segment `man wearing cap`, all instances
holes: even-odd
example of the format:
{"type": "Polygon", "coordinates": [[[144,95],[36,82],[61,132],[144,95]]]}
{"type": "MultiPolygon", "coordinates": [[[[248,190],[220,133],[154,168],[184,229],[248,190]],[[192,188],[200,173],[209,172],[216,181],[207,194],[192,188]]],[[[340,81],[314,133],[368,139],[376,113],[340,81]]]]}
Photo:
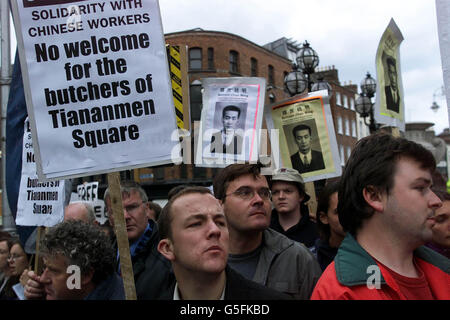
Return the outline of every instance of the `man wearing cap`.
{"type": "Polygon", "coordinates": [[[285,235],[291,239],[302,243],[312,251],[315,247],[314,245],[319,236],[316,228],[316,224],[310,220],[308,208],[305,203],[311,198],[305,191],[304,182],[300,174],[297,170],[289,168],[281,168],[273,172],[271,189],[272,193],[272,200],[274,207],[272,214],[270,227],[275,230],[285,235]]]}

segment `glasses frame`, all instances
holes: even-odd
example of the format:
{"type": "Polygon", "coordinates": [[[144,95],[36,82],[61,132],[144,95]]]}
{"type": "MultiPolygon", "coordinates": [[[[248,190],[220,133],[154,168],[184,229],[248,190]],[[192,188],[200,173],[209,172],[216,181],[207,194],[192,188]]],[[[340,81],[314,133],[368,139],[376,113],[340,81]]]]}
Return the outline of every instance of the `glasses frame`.
{"type": "Polygon", "coordinates": [[[250,201],[251,200],[255,197],[256,193],[262,199],[271,201],[272,199],[272,193],[270,189],[268,188],[267,188],[269,196],[267,197],[263,195],[259,194],[262,189],[256,190],[252,188],[248,187],[245,187],[251,189],[252,193],[251,197],[250,198],[246,198],[248,197],[242,195],[239,190],[244,187],[241,187],[236,190],[230,193],[227,194],[226,193],[224,198],[231,195],[234,195],[244,200],[250,201]]]}

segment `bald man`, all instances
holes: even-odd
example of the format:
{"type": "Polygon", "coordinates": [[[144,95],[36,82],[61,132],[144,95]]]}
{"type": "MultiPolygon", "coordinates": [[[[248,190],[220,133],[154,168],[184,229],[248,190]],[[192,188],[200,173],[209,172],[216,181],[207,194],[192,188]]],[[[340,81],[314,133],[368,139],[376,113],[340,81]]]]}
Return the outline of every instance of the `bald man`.
{"type": "Polygon", "coordinates": [[[71,220],[80,220],[89,223],[98,224],[98,223],[95,218],[94,210],[91,204],[90,204],[86,202],[73,202],[68,204],[65,208],[64,213],[64,221],[71,220]]]}

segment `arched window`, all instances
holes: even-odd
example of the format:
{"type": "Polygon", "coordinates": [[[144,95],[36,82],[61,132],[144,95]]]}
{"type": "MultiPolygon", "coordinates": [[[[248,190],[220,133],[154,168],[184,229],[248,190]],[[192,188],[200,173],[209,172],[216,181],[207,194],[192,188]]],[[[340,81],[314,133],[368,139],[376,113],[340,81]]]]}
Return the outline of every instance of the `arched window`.
{"type": "Polygon", "coordinates": [[[252,77],[256,77],[258,73],[258,63],[257,59],[253,58],[251,58],[251,75],[252,77]]]}
{"type": "Polygon", "coordinates": [[[214,49],[210,47],[209,49],[208,47],[208,69],[210,70],[214,70],[214,49]]]}
{"type": "Polygon", "coordinates": [[[268,68],[268,85],[272,85],[273,86],[275,85],[274,76],[274,67],[271,65],[269,65],[268,68]]]}
{"type": "Polygon", "coordinates": [[[189,49],[189,69],[194,70],[198,70],[202,69],[202,49],[200,48],[193,48],[189,49]]]}
{"type": "Polygon", "coordinates": [[[231,50],[229,54],[229,59],[230,67],[229,71],[233,73],[239,73],[239,53],[233,50],[231,50]]]}

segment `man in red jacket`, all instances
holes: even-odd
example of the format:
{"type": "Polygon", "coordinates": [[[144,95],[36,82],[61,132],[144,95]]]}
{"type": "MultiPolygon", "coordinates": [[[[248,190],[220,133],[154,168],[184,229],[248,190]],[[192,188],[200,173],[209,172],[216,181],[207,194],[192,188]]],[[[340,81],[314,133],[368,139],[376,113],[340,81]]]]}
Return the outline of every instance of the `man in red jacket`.
{"type": "Polygon", "coordinates": [[[432,239],[432,227],[434,223],[434,211],[442,205],[441,201],[432,191],[432,174],[436,165],[433,155],[419,144],[383,133],[379,133],[362,139],[358,142],[347,163],[342,176],[338,194],[338,212],[340,222],[347,234],[340,247],[333,263],[329,265],[316,285],[311,299],[413,299],[417,300],[450,299],[450,260],[422,245],[432,239]]]}

